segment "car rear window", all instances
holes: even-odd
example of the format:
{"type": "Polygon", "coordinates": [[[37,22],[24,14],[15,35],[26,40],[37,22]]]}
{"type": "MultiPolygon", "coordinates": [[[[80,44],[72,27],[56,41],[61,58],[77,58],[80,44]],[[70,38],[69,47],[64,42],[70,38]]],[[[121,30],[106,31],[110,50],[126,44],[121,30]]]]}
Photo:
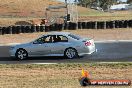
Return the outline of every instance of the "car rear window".
{"type": "Polygon", "coordinates": [[[82,38],[81,37],[77,35],[71,34],[67,35],[73,38],[78,40],[82,38]]]}

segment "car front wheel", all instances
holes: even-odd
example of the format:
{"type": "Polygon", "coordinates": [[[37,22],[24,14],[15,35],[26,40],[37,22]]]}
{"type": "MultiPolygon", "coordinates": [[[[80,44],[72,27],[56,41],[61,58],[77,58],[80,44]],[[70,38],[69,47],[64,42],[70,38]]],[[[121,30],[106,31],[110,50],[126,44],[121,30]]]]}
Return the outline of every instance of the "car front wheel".
{"type": "Polygon", "coordinates": [[[19,49],[17,50],[15,55],[18,60],[22,60],[27,58],[28,56],[28,54],[26,50],[22,49],[19,49]]]}
{"type": "Polygon", "coordinates": [[[76,49],[72,48],[69,48],[65,50],[64,55],[65,57],[69,59],[74,59],[72,58],[78,57],[78,53],[77,53],[76,49]]]}

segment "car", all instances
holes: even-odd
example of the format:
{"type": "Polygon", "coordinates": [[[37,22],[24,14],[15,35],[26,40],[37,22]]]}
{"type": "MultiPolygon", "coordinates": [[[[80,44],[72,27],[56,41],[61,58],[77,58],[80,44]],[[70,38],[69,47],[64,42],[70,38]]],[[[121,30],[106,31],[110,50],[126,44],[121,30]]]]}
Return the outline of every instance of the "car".
{"type": "Polygon", "coordinates": [[[17,58],[19,60],[27,59],[29,57],[33,57],[50,56],[65,56],[67,58],[71,59],[75,58],[79,56],[88,55],[86,54],[91,54],[96,51],[95,44],[94,45],[94,40],[90,38],[84,38],[74,34],[67,32],[50,32],[50,33],[43,35],[37,39],[35,39],[35,40],[28,43],[15,45],[10,47],[9,53],[10,51],[10,56],[13,57],[17,58]]]}

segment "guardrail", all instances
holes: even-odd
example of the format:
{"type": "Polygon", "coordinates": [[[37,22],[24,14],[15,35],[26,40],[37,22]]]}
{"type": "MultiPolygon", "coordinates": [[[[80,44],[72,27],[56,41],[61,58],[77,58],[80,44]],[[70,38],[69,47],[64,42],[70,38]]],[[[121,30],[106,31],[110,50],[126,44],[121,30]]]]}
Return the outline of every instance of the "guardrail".
{"type": "Polygon", "coordinates": [[[80,29],[107,29],[122,28],[132,28],[132,20],[116,20],[114,21],[96,21],[82,22],[74,23],[70,22],[63,24],[58,24],[56,23],[49,26],[41,25],[40,26],[30,25],[15,26],[1,27],[0,28],[0,35],[8,34],[12,34],[27,33],[40,32],[55,31],[59,31],[68,29],[69,30],[76,30],[77,28],[80,29]]]}

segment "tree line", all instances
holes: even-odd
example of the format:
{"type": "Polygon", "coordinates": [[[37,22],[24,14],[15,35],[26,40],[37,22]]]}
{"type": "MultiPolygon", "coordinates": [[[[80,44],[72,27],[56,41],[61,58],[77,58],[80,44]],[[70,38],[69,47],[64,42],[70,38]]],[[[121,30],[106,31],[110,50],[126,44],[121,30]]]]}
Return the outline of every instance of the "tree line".
{"type": "Polygon", "coordinates": [[[78,5],[85,7],[91,7],[89,8],[95,7],[99,7],[103,9],[104,10],[108,10],[111,5],[121,3],[131,3],[132,5],[132,0],[128,0],[125,2],[120,1],[122,0],[78,0],[78,5]]]}

